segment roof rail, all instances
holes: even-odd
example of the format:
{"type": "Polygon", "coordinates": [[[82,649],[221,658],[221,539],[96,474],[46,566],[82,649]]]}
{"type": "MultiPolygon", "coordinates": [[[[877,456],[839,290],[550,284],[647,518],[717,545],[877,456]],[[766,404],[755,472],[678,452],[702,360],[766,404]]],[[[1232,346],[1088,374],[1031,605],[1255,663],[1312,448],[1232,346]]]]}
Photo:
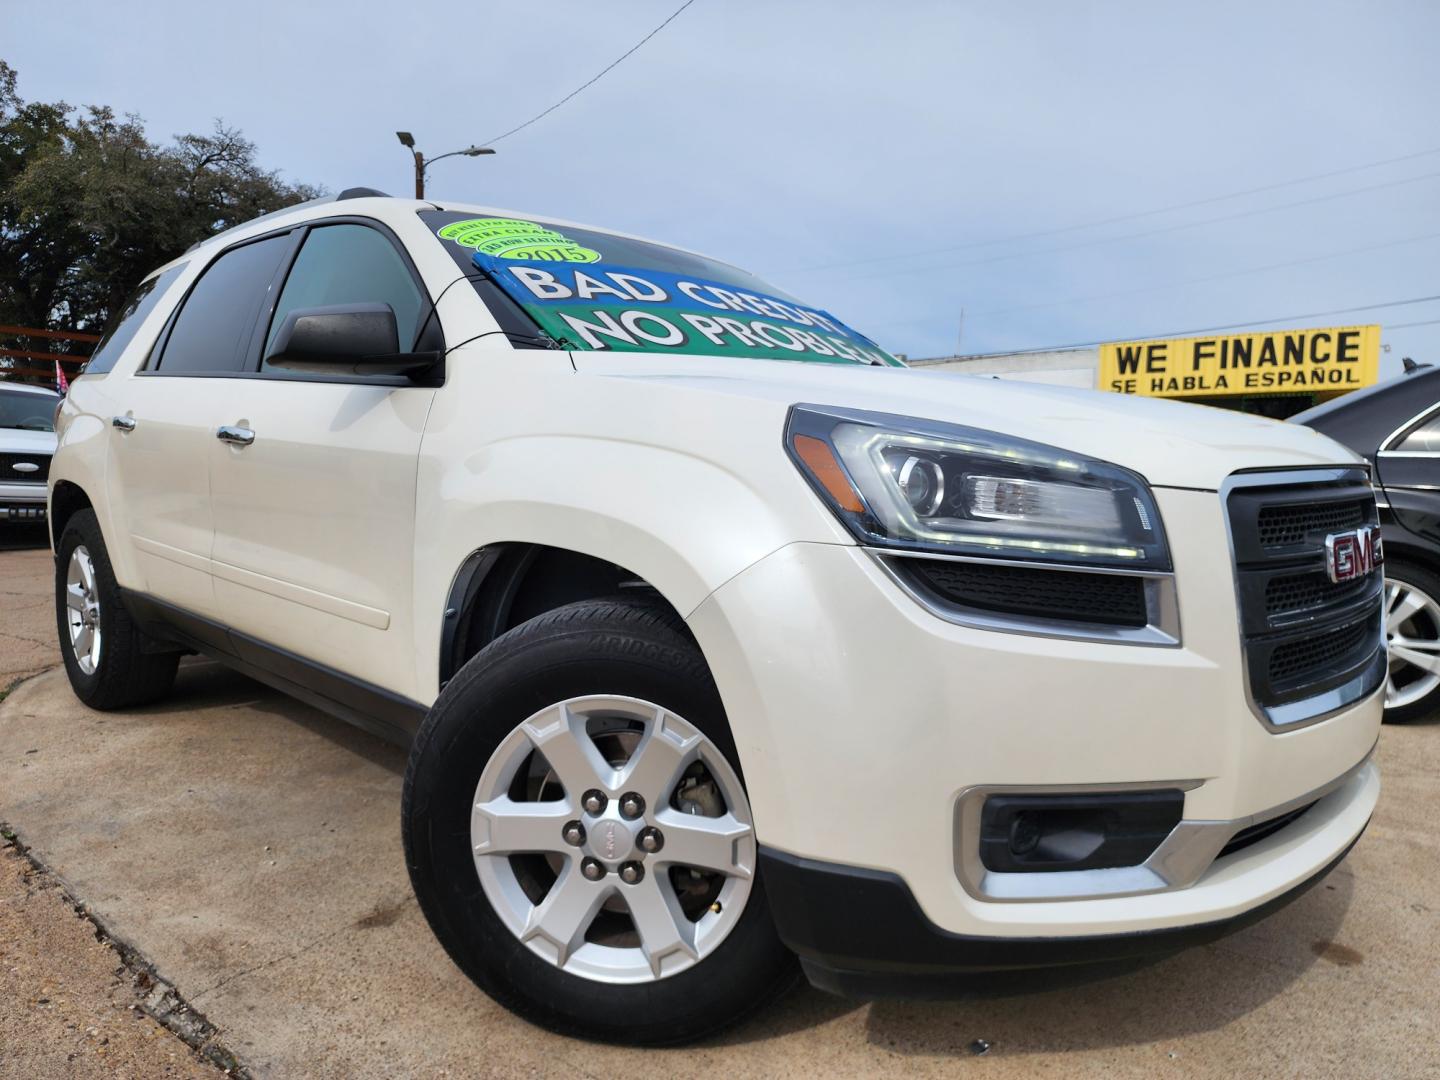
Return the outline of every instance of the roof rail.
{"type": "Polygon", "coordinates": [[[196,241],[185,250],[185,255],[204,244],[242,228],[279,216],[304,207],[314,206],[336,201],[340,198],[346,197],[347,192],[338,197],[334,196],[324,196],[290,205],[245,221],[215,234],[196,241]]]}
{"type": "Polygon", "coordinates": [[[369,187],[353,187],[342,190],[336,198],[336,202],[359,198],[377,197],[388,198],[388,193],[369,187]]]}

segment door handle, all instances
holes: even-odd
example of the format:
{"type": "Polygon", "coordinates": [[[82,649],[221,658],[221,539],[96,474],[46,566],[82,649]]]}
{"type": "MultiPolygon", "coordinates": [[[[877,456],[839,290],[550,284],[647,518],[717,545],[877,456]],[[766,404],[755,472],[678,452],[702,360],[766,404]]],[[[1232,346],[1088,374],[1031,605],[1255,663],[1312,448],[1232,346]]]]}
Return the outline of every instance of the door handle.
{"type": "Polygon", "coordinates": [[[123,432],[129,432],[134,430],[136,426],[136,422],[133,417],[116,415],[112,417],[111,423],[113,427],[123,432]]]}
{"type": "Polygon", "coordinates": [[[247,446],[254,442],[255,432],[248,428],[229,426],[220,426],[216,433],[216,437],[221,441],[240,446],[247,446]]]}

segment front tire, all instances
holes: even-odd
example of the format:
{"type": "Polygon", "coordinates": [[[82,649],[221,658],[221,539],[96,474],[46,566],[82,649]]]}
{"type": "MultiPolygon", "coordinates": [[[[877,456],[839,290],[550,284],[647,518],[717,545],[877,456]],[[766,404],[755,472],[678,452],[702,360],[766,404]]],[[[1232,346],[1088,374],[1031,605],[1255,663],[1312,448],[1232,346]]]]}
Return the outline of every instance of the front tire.
{"type": "Polygon", "coordinates": [[[465,973],[501,1004],[550,1030],[600,1041],[653,1045],[691,1041],[734,1022],[772,999],[794,980],[796,963],[776,935],[756,867],[754,834],[734,746],[713,679],[682,623],[648,603],[628,599],[580,602],[543,615],[499,637],[468,662],[442,693],[417,735],[407,771],[402,812],[405,850],[414,890],[437,938],[465,973]]]}
{"type": "Polygon", "coordinates": [[[98,710],[113,710],[149,703],[166,696],[173,686],[180,654],[165,650],[141,631],[124,607],[96,515],[89,509],[77,512],[68,521],[57,545],[55,587],[57,628],[63,661],[74,693],[85,705],[98,710]]]}
{"type": "Polygon", "coordinates": [[[1390,660],[1386,690],[1385,722],[1406,722],[1425,716],[1440,707],[1440,576],[1420,564],[1403,559],[1389,559],[1385,565],[1385,623],[1390,660]]]}

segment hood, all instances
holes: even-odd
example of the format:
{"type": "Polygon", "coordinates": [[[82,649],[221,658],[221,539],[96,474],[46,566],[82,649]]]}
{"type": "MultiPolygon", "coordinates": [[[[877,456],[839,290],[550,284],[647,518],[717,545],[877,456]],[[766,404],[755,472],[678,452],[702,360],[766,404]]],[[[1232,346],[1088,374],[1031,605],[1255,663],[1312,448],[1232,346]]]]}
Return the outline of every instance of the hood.
{"type": "Polygon", "coordinates": [[[954,423],[1028,439],[1120,465],[1144,476],[1152,485],[1217,490],[1227,475],[1240,470],[1351,464],[1364,459],[1312,429],[1222,409],[1132,396],[976,376],[898,368],[692,356],[668,357],[634,353],[574,352],[571,356],[580,374],[668,383],[679,389],[750,398],[784,407],[804,403],[855,408],[954,423]]]}
{"type": "Polygon", "coordinates": [[[0,453],[19,454],[53,455],[57,446],[57,438],[56,433],[0,427],[0,453]]]}

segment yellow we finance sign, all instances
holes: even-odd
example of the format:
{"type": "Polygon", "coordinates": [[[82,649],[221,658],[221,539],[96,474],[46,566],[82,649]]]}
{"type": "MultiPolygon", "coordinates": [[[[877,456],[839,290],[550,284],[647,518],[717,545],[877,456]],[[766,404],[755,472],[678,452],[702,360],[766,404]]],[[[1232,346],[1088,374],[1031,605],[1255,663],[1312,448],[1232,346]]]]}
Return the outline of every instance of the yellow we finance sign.
{"type": "Polygon", "coordinates": [[[1158,397],[1203,397],[1248,394],[1343,392],[1369,385],[1377,379],[1380,326],[1335,327],[1103,344],[1100,348],[1098,385],[1101,390],[1158,397]]]}

